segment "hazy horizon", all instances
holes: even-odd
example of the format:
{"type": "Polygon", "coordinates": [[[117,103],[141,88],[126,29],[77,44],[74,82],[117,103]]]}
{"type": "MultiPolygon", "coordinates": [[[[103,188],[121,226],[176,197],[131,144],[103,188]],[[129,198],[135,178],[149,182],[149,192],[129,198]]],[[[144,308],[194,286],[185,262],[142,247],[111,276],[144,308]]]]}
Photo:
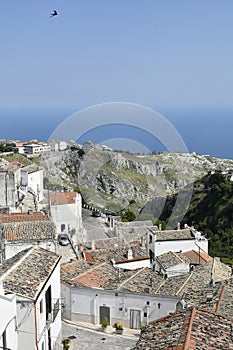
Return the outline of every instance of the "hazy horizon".
{"type": "MultiPolygon", "coordinates": [[[[230,147],[233,127],[233,112],[229,109],[225,109],[223,112],[206,110],[202,112],[185,111],[177,110],[175,112],[167,111],[163,108],[158,112],[163,112],[163,116],[175,127],[183,139],[189,152],[197,152],[197,154],[208,154],[214,157],[233,159],[233,153],[230,147]]],[[[19,111],[15,112],[9,111],[4,112],[0,110],[0,116],[5,116],[5,121],[0,130],[0,138],[27,141],[33,139],[37,139],[43,141],[47,141],[55,129],[65,120],[73,114],[71,110],[55,112],[53,111],[19,111]]],[[[97,143],[110,144],[106,142],[102,142],[103,134],[109,136],[105,139],[120,139],[114,141],[115,148],[128,150],[132,151],[132,147],[127,149],[127,140],[133,139],[137,142],[142,144],[139,147],[145,147],[150,151],[162,152],[166,149],[160,142],[153,137],[142,132],[135,133],[135,128],[133,136],[130,129],[124,126],[114,127],[105,125],[94,129],[81,136],[78,142],[83,143],[89,139],[97,143]],[[122,142],[123,138],[126,141],[122,142]]],[[[135,152],[139,152],[136,148],[135,152]]]]}

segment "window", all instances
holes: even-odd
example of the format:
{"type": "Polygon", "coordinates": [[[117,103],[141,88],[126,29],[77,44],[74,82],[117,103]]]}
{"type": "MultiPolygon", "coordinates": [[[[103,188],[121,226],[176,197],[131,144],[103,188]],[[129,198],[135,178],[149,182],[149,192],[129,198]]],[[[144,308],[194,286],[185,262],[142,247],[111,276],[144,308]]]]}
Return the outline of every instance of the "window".
{"type": "Polygon", "coordinates": [[[149,235],[149,242],[151,245],[152,241],[152,235],[149,235]]]}
{"type": "Polygon", "coordinates": [[[46,308],[46,321],[50,321],[50,319],[52,308],[52,304],[51,291],[51,287],[50,285],[45,294],[46,308]]]}
{"type": "Polygon", "coordinates": [[[43,313],[43,298],[40,302],[40,313],[43,313]]]}

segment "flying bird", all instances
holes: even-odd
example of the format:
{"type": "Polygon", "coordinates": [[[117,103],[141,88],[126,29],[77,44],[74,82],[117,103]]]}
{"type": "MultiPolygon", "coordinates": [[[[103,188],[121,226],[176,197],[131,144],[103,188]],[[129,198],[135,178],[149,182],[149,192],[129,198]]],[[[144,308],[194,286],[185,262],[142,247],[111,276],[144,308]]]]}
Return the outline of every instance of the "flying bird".
{"type": "Polygon", "coordinates": [[[58,15],[57,11],[55,9],[52,14],[51,12],[50,18],[58,15]]]}

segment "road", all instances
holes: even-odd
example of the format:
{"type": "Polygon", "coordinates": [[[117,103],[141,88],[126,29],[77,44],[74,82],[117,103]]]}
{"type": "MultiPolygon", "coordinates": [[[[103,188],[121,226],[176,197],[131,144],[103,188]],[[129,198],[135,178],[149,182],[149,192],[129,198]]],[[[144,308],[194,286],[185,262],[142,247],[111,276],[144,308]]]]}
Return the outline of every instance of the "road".
{"type": "Polygon", "coordinates": [[[58,250],[59,250],[58,254],[62,257],[61,259],[61,263],[65,263],[71,260],[72,258],[72,260],[76,260],[76,256],[70,244],[67,246],[62,246],[58,244],[58,250]]]}
{"type": "Polygon", "coordinates": [[[139,336],[135,336],[135,338],[131,338],[119,335],[115,335],[102,332],[103,331],[98,331],[83,329],[77,326],[75,326],[62,322],[62,338],[72,337],[72,345],[71,349],[74,350],[132,350],[135,346],[139,336]]]}
{"type": "MultiPolygon", "coordinates": [[[[83,223],[85,231],[85,241],[89,241],[114,237],[114,235],[113,230],[108,227],[105,223],[105,219],[104,216],[100,217],[94,217],[90,214],[93,212],[87,209],[83,209],[82,211],[82,215],[83,223]]],[[[58,254],[62,256],[61,263],[65,263],[71,260],[71,259],[75,260],[77,258],[70,244],[67,246],[62,246],[58,244],[58,254]]]]}
{"type": "Polygon", "coordinates": [[[101,239],[107,238],[114,237],[114,235],[113,230],[108,227],[105,223],[105,219],[104,216],[100,217],[93,217],[92,215],[92,211],[87,209],[82,209],[83,224],[86,231],[86,241],[96,240],[101,239]]]}

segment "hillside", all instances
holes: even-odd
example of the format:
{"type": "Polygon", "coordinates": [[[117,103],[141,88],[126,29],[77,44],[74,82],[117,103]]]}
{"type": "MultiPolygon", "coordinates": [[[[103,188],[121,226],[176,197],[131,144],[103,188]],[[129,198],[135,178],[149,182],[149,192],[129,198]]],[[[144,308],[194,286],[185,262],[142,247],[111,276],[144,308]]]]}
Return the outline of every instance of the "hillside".
{"type": "MultiPolygon", "coordinates": [[[[127,208],[132,211],[137,216],[145,206],[153,200],[177,193],[180,189],[204,176],[210,171],[228,171],[233,168],[233,160],[224,160],[192,154],[172,153],[163,153],[155,155],[137,155],[124,152],[118,152],[104,148],[98,145],[91,144],[84,147],[84,153],[75,148],[62,152],[52,153],[42,159],[41,165],[45,170],[45,183],[47,187],[60,189],[64,188],[71,189],[79,189],[85,202],[91,205],[117,212],[127,208]]],[[[153,213],[153,217],[157,217],[156,213],[153,213]]]]}
{"type": "MultiPolygon", "coordinates": [[[[228,175],[226,174],[217,173],[213,174],[209,174],[194,183],[193,192],[189,208],[181,223],[182,224],[186,223],[192,225],[199,230],[207,234],[209,241],[210,255],[214,256],[227,257],[233,259],[233,183],[228,175]]],[[[170,215],[176,199],[176,195],[167,198],[163,211],[160,217],[161,220],[167,221],[170,215]]]]}

